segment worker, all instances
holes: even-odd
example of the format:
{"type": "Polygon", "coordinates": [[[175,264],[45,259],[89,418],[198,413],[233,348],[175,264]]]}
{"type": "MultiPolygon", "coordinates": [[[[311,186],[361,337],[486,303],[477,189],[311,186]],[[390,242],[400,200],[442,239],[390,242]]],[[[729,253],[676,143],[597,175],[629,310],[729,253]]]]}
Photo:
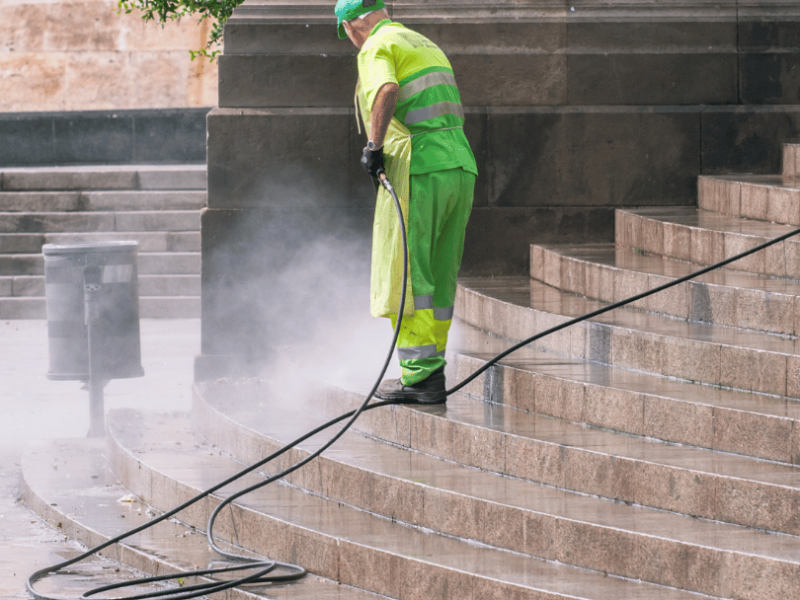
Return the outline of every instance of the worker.
{"type": "MultiPolygon", "coordinates": [[[[335,8],[339,39],[349,38],[359,49],[357,60],[359,81],[356,92],[357,108],[365,125],[368,140],[360,162],[371,177],[376,177],[384,168],[398,195],[406,224],[409,258],[409,286],[397,345],[402,375],[399,380],[383,380],[375,396],[400,402],[441,403],[446,401],[444,367],[447,338],[452,319],[458,272],[462,257],[466,227],[472,205],[477,165],[463,130],[464,115],[454,74],[447,57],[431,40],[390,19],[383,0],[338,0],[335,8]]],[[[376,201],[371,268],[371,316],[390,318],[395,328],[399,309],[403,268],[401,231],[391,196],[380,187],[376,201]]]]}

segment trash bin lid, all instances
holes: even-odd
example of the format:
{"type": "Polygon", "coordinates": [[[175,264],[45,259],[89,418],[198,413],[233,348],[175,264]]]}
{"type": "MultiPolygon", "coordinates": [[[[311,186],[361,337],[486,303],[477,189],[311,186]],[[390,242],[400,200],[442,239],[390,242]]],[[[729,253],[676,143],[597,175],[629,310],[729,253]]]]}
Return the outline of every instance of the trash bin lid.
{"type": "Polygon", "coordinates": [[[48,255],[65,255],[95,253],[124,252],[128,252],[135,251],[140,244],[136,241],[106,241],[102,242],[83,242],[63,244],[46,244],[42,246],[43,254],[48,255]]]}

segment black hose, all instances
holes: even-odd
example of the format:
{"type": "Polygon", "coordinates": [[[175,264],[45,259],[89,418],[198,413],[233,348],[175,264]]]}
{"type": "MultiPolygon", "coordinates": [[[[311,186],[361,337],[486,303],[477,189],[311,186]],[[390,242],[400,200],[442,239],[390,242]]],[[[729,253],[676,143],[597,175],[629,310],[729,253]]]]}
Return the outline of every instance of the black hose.
{"type": "MultiPolygon", "coordinates": [[[[247,584],[264,583],[293,580],[303,577],[307,572],[303,567],[277,561],[259,560],[230,553],[218,547],[213,537],[213,526],[221,510],[236,499],[288,475],[316,458],[338,440],[365,410],[403,403],[399,401],[385,401],[369,404],[389,365],[401,328],[407,288],[408,256],[405,222],[399,200],[386,174],[381,171],[380,182],[393,198],[399,220],[403,246],[403,274],[400,307],[390,350],[379,376],[360,407],[332,419],[300,437],[263,459],[197,495],[179,506],[144,524],[113,538],[71,559],[37,571],[30,576],[26,583],[27,590],[37,600],[65,600],[35,592],[34,583],[66,567],[84,560],[110,546],[168,519],[196,502],[272,461],[311,437],[344,420],[350,419],[333,437],[317,450],[288,468],[226,498],[213,511],[207,524],[207,539],[213,550],[227,559],[245,563],[240,566],[209,569],[171,574],[102,586],[84,593],[81,597],[86,598],[105,591],[194,576],[206,576],[239,571],[255,571],[251,574],[229,581],[214,581],[177,589],[169,589],[132,596],[118,597],[122,600],[143,600],[149,598],[162,598],[166,600],[187,600],[247,584]],[[269,575],[274,569],[281,569],[289,573],[269,575]]],[[[468,377],[446,392],[448,396],[458,391],[511,353],[545,336],[678,285],[799,234],[798,228],[734,256],[648,291],[609,305],[563,323],[525,339],[492,358],[468,377]]]]}
{"type": "Polygon", "coordinates": [[[159,523],[280,456],[312,436],[339,422],[349,418],[348,422],[329,440],[320,448],[292,466],[252,486],[229,497],[219,504],[210,517],[207,528],[208,541],[212,548],[223,557],[247,564],[238,566],[177,573],[128,581],[99,587],[86,592],[80,597],[87,598],[102,592],[156,582],[181,579],[190,576],[203,576],[240,571],[256,571],[249,575],[228,581],[214,581],[176,590],[171,589],[137,595],[118,597],[122,600],[141,600],[158,597],[167,600],[188,600],[247,584],[266,583],[299,579],[307,573],[301,566],[276,561],[258,560],[230,553],[219,548],[213,538],[213,524],[221,509],[240,496],[264,486],[297,470],[318,456],[332,445],[348,430],[363,411],[398,403],[394,401],[383,401],[367,406],[381,382],[390,363],[401,327],[406,297],[408,270],[408,254],[405,222],[399,200],[387,176],[381,171],[380,182],[392,196],[400,223],[404,265],[399,311],[391,346],[381,372],[369,393],[358,409],[351,411],[333,419],[298,438],[267,457],[197,495],[179,506],[144,524],[111,539],[73,558],[34,572],[26,581],[26,589],[37,600],[64,600],[58,597],[40,593],[35,590],[34,584],[43,578],[71,565],[82,561],[110,546],[159,523]],[[282,575],[267,575],[278,567],[290,572],[282,575]]]}

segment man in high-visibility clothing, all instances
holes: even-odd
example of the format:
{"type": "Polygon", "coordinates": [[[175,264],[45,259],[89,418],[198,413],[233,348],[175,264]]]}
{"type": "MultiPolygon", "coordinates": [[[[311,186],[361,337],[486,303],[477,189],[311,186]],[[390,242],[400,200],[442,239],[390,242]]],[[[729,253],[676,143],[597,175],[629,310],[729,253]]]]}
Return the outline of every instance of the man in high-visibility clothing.
{"type": "MultiPolygon", "coordinates": [[[[400,199],[408,234],[410,284],[397,346],[403,377],[382,382],[376,395],[382,399],[430,403],[445,402],[444,354],[453,313],[457,275],[462,258],[465,230],[471,209],[477,169],[473,154],[463,131],[464,115],[452,68],[444,53],[431,40],[389,19],[383,0],[337,0],[338,37],[348,38],[360,49],[357,59],[359,76],[358,103],[369,140],[360,161],[373,178],[384,167],[400,199]]],[[[402,241],[393,203],[386,190],[378,190],[373,236],[371,291],[371,312],[374,317],[390,317],[394,327],[400,303],[402,272],[402,241]]]]}

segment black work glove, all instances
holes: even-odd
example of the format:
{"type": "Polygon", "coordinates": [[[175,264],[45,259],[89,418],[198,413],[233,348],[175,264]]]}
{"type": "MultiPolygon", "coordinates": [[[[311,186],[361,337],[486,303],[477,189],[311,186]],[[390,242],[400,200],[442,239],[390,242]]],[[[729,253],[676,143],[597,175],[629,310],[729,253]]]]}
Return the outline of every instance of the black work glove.
{"type": "Polygon", "coordinates": [[[365,147],[360,161],[363,169],[370,175],[377,178],[380,172],[385,172],[383,153],[383,147],[372,151],[367,147],[365,147]]]}

